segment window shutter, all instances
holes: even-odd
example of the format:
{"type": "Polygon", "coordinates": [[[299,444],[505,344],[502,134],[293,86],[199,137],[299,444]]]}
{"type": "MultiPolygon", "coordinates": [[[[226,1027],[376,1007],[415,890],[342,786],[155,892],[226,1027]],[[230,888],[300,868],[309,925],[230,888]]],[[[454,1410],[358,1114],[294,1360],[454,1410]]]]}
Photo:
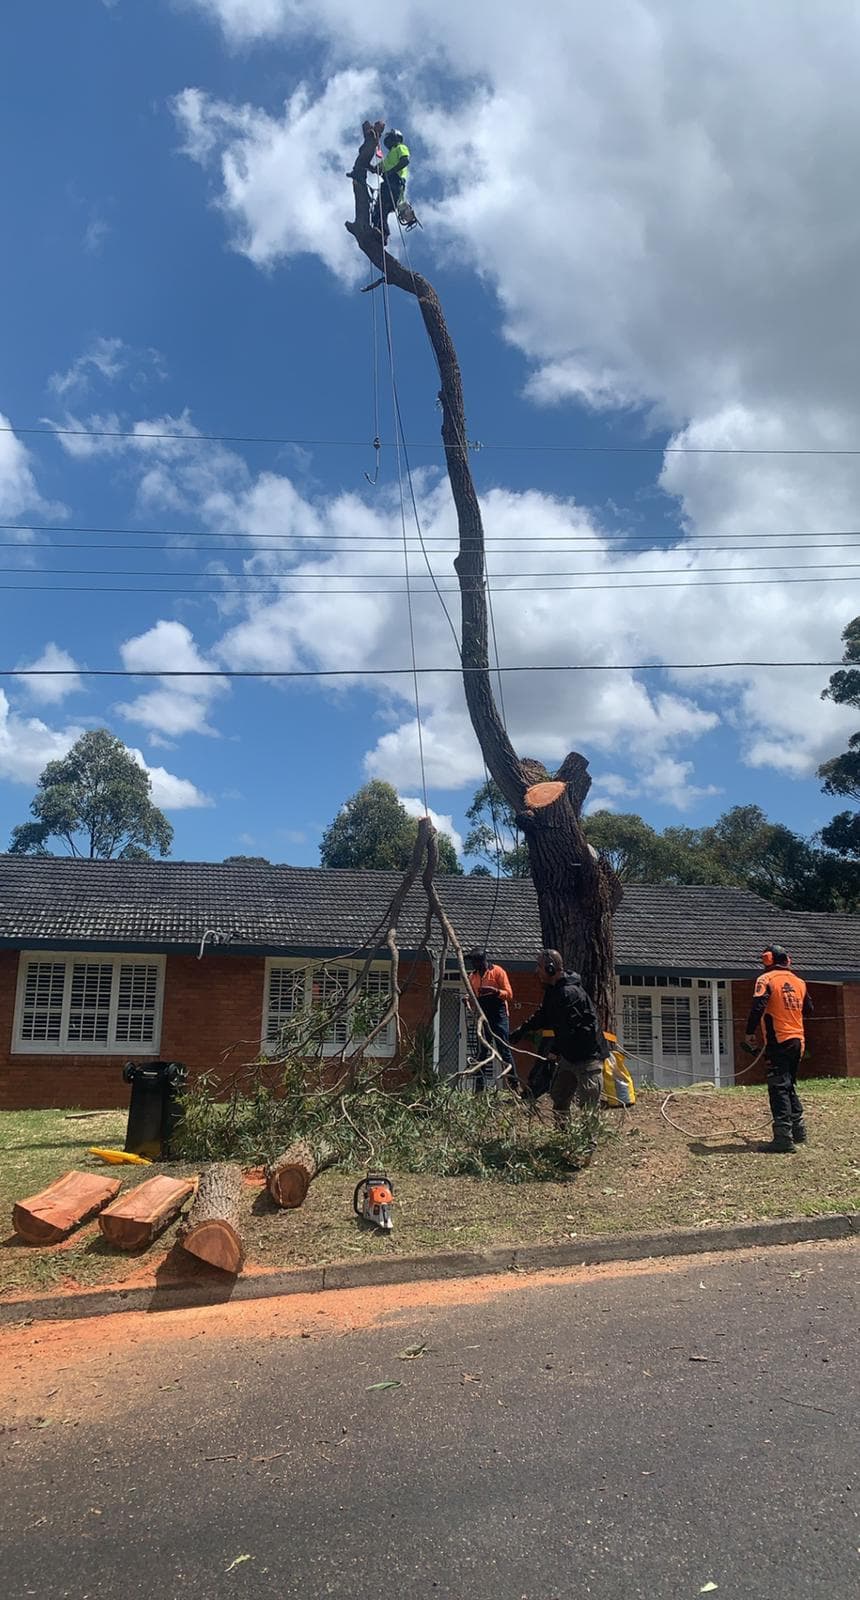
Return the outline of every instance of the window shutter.
{"type": "Polygon", "coordinates": [[[65,963],[32,961],[27,964],[20,1034],[22,1040],[28,1042],[60,1042],[65,981],[65,963]]]}
{"type": "MultiPolygon", "coordinates": [[[[372,1014],[379,1020],[390,1003],[391,995],[391,970],[387,968],[371,968],[366,975],[364,982],[364,994],[372,1008],[372,1014]]],[[[376,1035],[371,1044],[371,1052],[392,1051],[396,1042],[396,1020],[392,1017],[381,1032],[376,1035]]]]}
{"type": "Polygon", "coordinates": [[[346,999],[353,979],[349,967],[315,968],[313,975],[313,1004],[328,1012],[335,1012],[324,1035],[324,1045],[338,1049],[344,1047],[349,1040],[349,1019],[346,999]]]}
{"type": "Polygon", "coordinates": [[[115,1038],[118,1043],[135,1044],[150,1043],[154,1040],[158,991],[159,967],[155,965],[140,963],[121,963],[119,968],[115,1038]]]}
{"type": "Polygon", "coordinates": [[[266,1040],[270,1043],[278,1040],[283,1026],[295,1015],[304,1009],[305,999],[305,970],[301,967],[280,966],[272,965],[270,969],[267,1005],[267,1017],[266,1040]]]}
{"type": "Polygon", "coordinates": [[[113,974],[113,964],[109,962],[99,963],[73,962],[72,967],[68,1035],[68,1043],[107,1043],[109,1038],[110,1008],[113,974]]]}

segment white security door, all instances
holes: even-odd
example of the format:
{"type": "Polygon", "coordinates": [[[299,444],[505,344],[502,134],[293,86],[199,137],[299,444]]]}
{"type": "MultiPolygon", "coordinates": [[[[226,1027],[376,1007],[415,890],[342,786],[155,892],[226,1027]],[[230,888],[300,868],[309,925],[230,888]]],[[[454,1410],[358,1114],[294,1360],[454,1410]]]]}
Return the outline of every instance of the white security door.
{"type": "Polygon", "coordinates": [[[628,1054],[628,1066],[636,1081],[654,1078],[654,1032],[652,995],[645,993],[622,993],[622,1018],[621,1041],[622,1047],[628,1054]]]}
{"type": "Polygon", "coordinates": [[[660,998],[660,1019],[661,1035],[660,1068],[655,1081],[672,1089],[695,1079],[693,1050],[691,998],[689,994],[664,994],[660,998]]]}
{"type": "MultiPolygon", "coordinates": [[[[628,1056],[628,1064],[636,1082],[648,1080],[668,1089],[715,1078],[712,1015],[712,988],[710,979],[670,978],[656,974],[629,974],[619,980],[620,1043],[628,1056]]],[[[733,1082],[733,1064],[730,986],[720,979],[717,991],[719,1030],[720,1084],[733,1082]]]]}

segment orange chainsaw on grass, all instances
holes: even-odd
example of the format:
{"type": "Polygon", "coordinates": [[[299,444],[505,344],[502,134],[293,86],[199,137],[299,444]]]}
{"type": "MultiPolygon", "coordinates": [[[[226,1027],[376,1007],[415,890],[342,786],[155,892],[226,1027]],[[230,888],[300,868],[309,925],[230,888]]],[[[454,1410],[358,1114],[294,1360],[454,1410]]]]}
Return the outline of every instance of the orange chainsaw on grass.
{"type": "Polygon", "coordinates": [[[393,1194],[393,1186],[383,1173],[369,1173],[355,1188],[353,1199],[353,1208],[356,1215],[377,1226],[383,1231],[390,1232],[393,1226],[392,1210],[393,1194]]]}

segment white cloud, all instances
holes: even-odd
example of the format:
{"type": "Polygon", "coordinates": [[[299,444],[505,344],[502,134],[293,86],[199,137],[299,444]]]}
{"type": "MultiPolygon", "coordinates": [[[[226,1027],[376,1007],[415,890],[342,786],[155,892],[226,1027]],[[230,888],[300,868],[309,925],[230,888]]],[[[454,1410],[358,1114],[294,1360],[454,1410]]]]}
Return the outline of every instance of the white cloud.
{"type": "Polygon", "coordinates": [[[73,673],[73,676],[45,676],[21,680],[22,687],[31,699],[46,704],[60,703],[67,695],[82,690],[82,680],[77,674],[77,664],[71,654],[53,642],[49,642],[45,646],[40,656],[32,661],[20,664],[32,670],[37,670],[43,673],[73,673]]]}
{"type": "Polygon", "coordinates": [[[70,725],[62,729],[52,729],[38,718],[24,717],[13,710],[5,692],[0,688],[0,778],[23,784],[35,784],[47,762],[62,757],[84,730],[81,726],[70,725]]]}
{"type": "Polygon", "coordinates": [[[53,373],[48,380],[48,388],[61,399],[75,392],[85,392],[89,387],[94,373],[107,382],[114,382],[127,368],[129,352],[122,339],[98,336],[75,360],[65,371],[53,373]]]}
{"type": "MultiPolygon", "coordinates": [[[[54,729],[38,718],[25,717],[13,710],[4,691],[0,688],[0,779],[34,787],[48,762],[62,758],[85,730],[81,725],[72,725],[54,729]]],[[[161,808],[172,810],[210,806],[213,802],[189,780],[177,776],[160,767],[149,766],[140,750],[131,748],[128,753],[150,774],[152,801],[161,808]]]]}
{"type": "Polygon", "coordinates": [[[399,795],[400,801],[409,816],[420,819],[428,814],[434,827],[439,832],[448,835],[458,856],[463,856],[463,838],[455,826],[451,815],[437,812],[431,808],[425,808],[422,798],[399,795]]]}
{"type": "Polygon", "coordinates": [[[345,176],[355,160],[356,132],[379,92],[375,70],[345,70],[331,78],[316,101],[305,86],[299,87],[286,103],[281,119],[249,105],[234,106],[211,97],[198,88],[188,88],[176,97],[173,108],[184,138],[184,152],[203,167],[217,162],[220,181],[219,205],[234,230],[234,245],[261,267],[304,253],[317,254],[338,276],[351,283],[364,272],[354,244],[342,226],[351,206],[352,190],[345,176]]]}
{"type": "Polygon", "coordinates": [[[156,806],[165,810],[175,810],[208,807],[213,804],[212,799],[203,792],[191,781],[174,775],[162,767],[149,765],[145,760],[141,751],[135,748],[129,748],[129,753],[148,773],[151,783],[151,799],[156,806]]]}
{"type": "MultiPolygon", "coordinates": [[[[157,679],[157,686],[147,690],[133,700],[121,703],[115,708],[122,716],[147,728],[154,743],[163,743],[193,732],[212,735],[216,732],[207,721],[211,700],[228,688],[228,680],[222,677],[192,677],[175,678],[164,676],[157,679]]],[[[132,672],[180,672],[193,673],[211,670],[211,663],[201,654],[188,627],[176,621],[160,620],[146,632],[125,641],[119,649],[125,668],[132,672]]]]}
{"type": "Polygon", "coordinates": [[[44,516],[66,514],[63,507],[44,500],[37,486],[31,463],[30,452],[12,430],[9,419],[0,412],[0,515],[4,518],[15,518],[32,511],[44,516]]]}
{"type": "Polygon", "coordinates": [[[96,216],[92,218],[86,227],[83,238],[84,250],[91,255],[99,255],[106,239],[111,231],[111,226],[105,219],[96,216]]]}

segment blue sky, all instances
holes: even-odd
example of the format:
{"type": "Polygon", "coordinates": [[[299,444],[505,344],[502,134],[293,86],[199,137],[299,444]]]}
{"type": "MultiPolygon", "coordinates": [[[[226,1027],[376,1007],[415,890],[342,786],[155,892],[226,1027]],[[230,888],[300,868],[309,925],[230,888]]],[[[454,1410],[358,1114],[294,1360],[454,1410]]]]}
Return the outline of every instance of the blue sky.
{"type": "MultiPolygon", "coordinates": [[[[396,461],[387,449],[375,489],[363,477],[373,466],[371,315],[359,259],[342,226],[352,199],[344,174],[366,113],[404,126],[413,151],[412,199],[424,223],[408,248],[439,289],[463,364],[475,478],[483,499],[502,663],[836,658],[841,628],[860,608],[852,570],[860,472],[854,457],[745,452],[856,449],[860,433],[851,351],[857,323],[856,112],[850,67],[859,25],[845,12],[825,41],[809,33],[800,8],[729,6],[702,17],[669,0],[616,1],[590,17],[539,1],[525,42],[520,9],[500,0],[490,34],[448,0],[405,0],[382,45],[363,37],[343,0],[80,1],[51,9],[12,0],[0,99],[6,165],[0,413],[0,514],[29,533],[4,531],[3,665],[338,669],[407,664],[405,596],[355,593],[403,585],[396,461]],[[326,441],[302,445],[204,443],[196,434],[326,441]],[[790,585],[800,567],[817,565],[840,582],[790,585]],[[325,589],[302,602],[275,591],[298,568],[292,587],[325,589]],[[636,593],[681,567],[684,585],[636,593]],[[163,440],[100,437],[105,430],[168,434],[163,440]],[[702,586],[716,566],[741,584],[702,586]]],[[[413,707],[402,678],[282,686],[260,680],[0,680],[0,836],[24,818],[38,771],[85,727],[106,724],[142,755],[176,831],[176,856],[217,858],[239,850],[313,863],[322,827],[368,775],[388,777],[407,798],[420,794],[413,707]]],[[[747,671],[724,673],[508,677],[505,703],[517,748],[552,763],[573,746],[590,756],[596,802],[641,812],[656,825],[706,822],[731,803],[754,801],[803,832],[820,827],[832,811],[813,776],[818,762],[844,745],[852,718],[818,700],[827,673],[747,671]]],[[[449,588],[453,514],[440,466],[434,368],[414,304],[392,297],[396,371],[422,521],[441,585],[449,588]]],[[[431,806],[458,827],[482,772],[455,674],[422,679],[431,806]]],[[[437,599],[415,596],[418,662],[438,668],[455,660],[437,599]]],[[[387,364],[380,349],[383,437],[392,438],[387,364]]]]}

